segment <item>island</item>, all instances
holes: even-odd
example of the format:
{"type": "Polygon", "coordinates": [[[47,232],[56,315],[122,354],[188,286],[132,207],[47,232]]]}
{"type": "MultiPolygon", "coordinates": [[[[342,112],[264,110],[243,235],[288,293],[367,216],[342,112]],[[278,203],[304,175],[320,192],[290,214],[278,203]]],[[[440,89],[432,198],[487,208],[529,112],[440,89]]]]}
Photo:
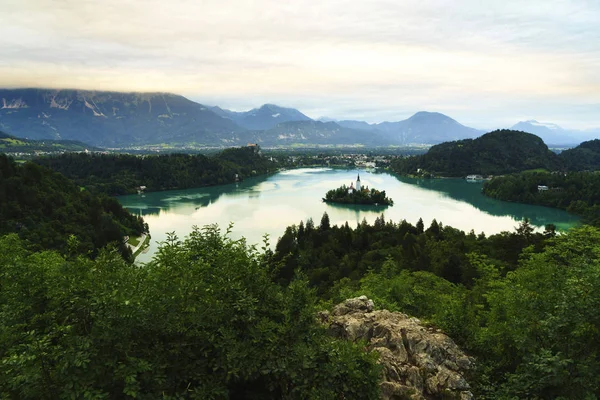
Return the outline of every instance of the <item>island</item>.
{"type": "Polygon", "coordinates": [[[360,180],[360,176],[358,174],[355,187],[352,182],[349,187],[343,185],[336,189],[329,190],[323,199],[324,202],[329,203],[354,204],[384,206],[393,206],[393,200],[387,197],[385,191],[380,191],[373,188],[362,187],[360,180]]]}

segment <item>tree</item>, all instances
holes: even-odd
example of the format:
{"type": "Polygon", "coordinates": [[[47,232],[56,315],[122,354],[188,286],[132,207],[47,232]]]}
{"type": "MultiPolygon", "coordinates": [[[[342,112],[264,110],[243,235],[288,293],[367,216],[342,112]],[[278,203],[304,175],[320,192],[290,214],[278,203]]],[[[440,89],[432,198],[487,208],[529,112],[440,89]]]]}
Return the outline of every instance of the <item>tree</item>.
{"type": "Polygon", "coordinates": [[[487,295],[490,308],[487,314],[487,328],[483,332],[481,347],[494,350],[489,356],[496,371],[506,374],[500,392],[501,398],[595,398],[600,392],[600,385],[596,378],[600,372],[600,297],[596,289],[600,283],[600,259],[598,249],[600,230],[589,227],[583,227],[552,239],[551,244],[540,253],[526,252],[520,268],[512,272],[487,295]]]}
{"type": "Polygon", "coordinates": [[[330,221],[327,212],[324,212],[320,223],[319,228],[321,231],[325,231],[330,229],[330,221]]]}
{"type": "Polygon", "coordinates": [[[195,230],[183,241],[172,235],[160,247],[154,260],[141,268],[132,268],[113,250],[105,250],[94,260],[79,257],[67,259],[55,252],[32,253],[23,247],[23,243],[15,234],[0,238],[0,391],[0,398],[39,399],[74,398],[188,398],[207,399],[246,398],[277,399],[310,398],[337,399],[341,398],[376,399],[379,395],[378,385],[380,369],[376,364],[376,354],[366,352],[357,344],[332,339],[315,320],[315,292],[307,287],[306,279],[296,279],[285,288],[273,283],[269,267],[262,262],[263,256],[241,240],[232,240],[221,234],[216,226],[195,230]]]}
{"type": "Polygon", "coordinates": [[[424,231],[424,224],[422,218],[419,218],[419,219],[416,225],[417,231],[418,234],[422,234],[424,231]]]}

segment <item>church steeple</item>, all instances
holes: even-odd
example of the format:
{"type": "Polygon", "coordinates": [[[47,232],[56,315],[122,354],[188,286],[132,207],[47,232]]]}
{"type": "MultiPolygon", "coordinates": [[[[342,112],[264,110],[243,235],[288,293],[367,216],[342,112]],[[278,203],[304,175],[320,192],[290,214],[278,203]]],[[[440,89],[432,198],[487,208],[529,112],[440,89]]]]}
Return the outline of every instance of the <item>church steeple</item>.
{"type": "Polygon", "coordinates": [[[356,186],[356,190],[359,191],[361,190],[361,186],[360,177],[358,173],[357,177],[356,186]]]}

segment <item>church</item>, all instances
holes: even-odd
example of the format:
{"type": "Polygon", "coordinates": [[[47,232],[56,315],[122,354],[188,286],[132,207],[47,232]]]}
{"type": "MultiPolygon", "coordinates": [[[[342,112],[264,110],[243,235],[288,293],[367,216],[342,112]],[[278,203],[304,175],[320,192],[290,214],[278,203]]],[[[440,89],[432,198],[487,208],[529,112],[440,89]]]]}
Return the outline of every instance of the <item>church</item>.
{"type": "Polygon", "coordinates": [[[356,188],[353,187],[353,183],[351,182],[350,186],[348,189],[348,194],[352,194],[355,190],[357,191],[361,191],[361,187],[360,176],[358,173],[356,183],[356,188]]]}

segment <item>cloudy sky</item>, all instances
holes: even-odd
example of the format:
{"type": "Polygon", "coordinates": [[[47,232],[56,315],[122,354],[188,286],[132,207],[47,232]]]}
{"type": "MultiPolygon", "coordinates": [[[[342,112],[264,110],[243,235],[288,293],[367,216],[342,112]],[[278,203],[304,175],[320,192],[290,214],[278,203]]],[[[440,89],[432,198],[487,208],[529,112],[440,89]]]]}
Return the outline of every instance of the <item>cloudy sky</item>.
{"type": "Polygon", "coordinates": [[[131,91],[172,91],[201,102],[243,111],[267,102],[298,108],[312,117],[352,118],[374,122],[403,119],[420,110],[443,112],[472,127],[489,128],[508,126],[525,119],[554,122],[569,128],[600,128],[600,0],[320,0],[316,1],[298,0],[0,0],[0,87],[47,87],[131,91]]]}

